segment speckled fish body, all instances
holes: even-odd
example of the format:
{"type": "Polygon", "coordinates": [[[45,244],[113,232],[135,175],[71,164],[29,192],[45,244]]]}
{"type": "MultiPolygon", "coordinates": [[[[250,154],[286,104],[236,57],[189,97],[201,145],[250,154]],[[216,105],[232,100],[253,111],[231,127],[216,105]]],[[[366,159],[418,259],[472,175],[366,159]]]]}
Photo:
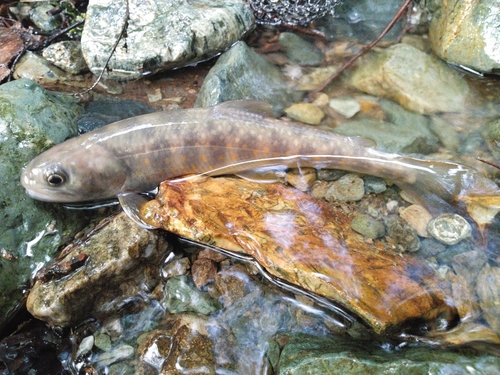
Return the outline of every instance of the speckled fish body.
{"type": "Polygon", "coordinates": [[[141,192],[153,189],[163,180],[189,174],[208,173],[212,175],[236,173],[266,166],[336,168],[378,176],[391,180],[405,187],[429,189],[449,201],[474,189],[499,192],[492,183],[468,167],[449,162],[430,162],[377,151],[360,138],[342,136],[326,130],[272,118],[266,105],[253,101],[225,102],[214,107],[160,112],[136,117],[117,122],[62,143],[40,155],[29,163],[22,173],[21,182],[30,196],[40,200],[58,202],[75,202],[100,200],[132,192],[141,192]]]}

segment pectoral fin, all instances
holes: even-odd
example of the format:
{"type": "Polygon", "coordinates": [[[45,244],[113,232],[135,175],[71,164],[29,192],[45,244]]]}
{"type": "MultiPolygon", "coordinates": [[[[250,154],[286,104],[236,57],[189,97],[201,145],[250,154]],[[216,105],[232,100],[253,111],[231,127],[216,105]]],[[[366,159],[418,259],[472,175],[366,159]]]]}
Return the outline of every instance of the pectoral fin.
{"type": "Polygon", "coordinates": [[[141,218],[140,211],[141,207],[145,204],[150,201],[146,196],[134,193],[125,193],[118,195],[118,199],[124,211],[130,219],[134,221],[136,224],[145,229],[157,229],[157,228],[146,222],[141,218]]]}

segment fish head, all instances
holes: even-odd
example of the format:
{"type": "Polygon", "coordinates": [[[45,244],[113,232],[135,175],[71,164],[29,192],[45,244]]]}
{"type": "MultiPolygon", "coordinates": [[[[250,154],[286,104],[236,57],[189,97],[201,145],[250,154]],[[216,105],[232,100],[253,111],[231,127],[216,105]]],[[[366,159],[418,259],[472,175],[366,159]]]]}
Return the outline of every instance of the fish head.
{"type": "Polygon", "coordinates": [[[24,169],[21,176],[21,182],[30,198],[44,201],[65,203],[93,201],[111,198],[118,194],[126,179],[126,172],[115,156],[100,144],[94,143],[87,146],[83,144],[76,144],[70,140],[52,148],[33,159],[24,169]]]}

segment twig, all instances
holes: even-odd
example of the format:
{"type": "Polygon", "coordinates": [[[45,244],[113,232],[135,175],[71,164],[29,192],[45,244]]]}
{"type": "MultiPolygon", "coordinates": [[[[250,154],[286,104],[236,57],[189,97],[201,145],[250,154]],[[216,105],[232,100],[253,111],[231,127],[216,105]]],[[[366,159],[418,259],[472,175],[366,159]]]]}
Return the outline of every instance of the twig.
{"type": "Polygon", "coordinates": [[[126,11],[123,24],[122,29],[115,43],[112,48],[108,57],[102,69],[95,82],[87,89],[83,91],[74,94],[75,97],[81,97],[86,94],[93,90],[101,80],[108,65],[115,51],[125,32],[128,23],[129,15],[129,4],[128,0],[126,0],[126,11]]]}
{"type": "Polygon", "coordinates": [[[352,65],[356,60],[367,52],[375,46],[391,29],[394,25],[401,17],[407,9],[412,2],[412,0],[405,0],[403,4],[400,8],[396,14],[385,28],[378,37],[369,44],[363,48],[355,55],[342,66],[333,74],[318,88],[310,93],[309,92],[308,99],[310,100],[314,98],[314,96],[324,89],[326,86],[336,78],[344,71],[352,65]]]}

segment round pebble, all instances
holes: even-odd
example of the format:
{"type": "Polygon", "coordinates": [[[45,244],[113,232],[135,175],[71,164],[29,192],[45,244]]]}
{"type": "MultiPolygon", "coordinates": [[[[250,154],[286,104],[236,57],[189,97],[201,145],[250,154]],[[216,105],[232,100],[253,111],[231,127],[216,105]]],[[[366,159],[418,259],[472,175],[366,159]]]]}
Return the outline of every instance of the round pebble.
{"type": "Polygon", "coordinates": [[[289,117],[293,119],[307,124],[314,125],[318,125],[321,121],[325,115],[321,109],[315,105],[311,103],[296,103],[291,106],[285,109],[284,111],[289,117]]]}
{"type": "Polygon", "coordinates": [[[428,224],[432,218],[431,214],[423,207],[419,205],[412,205],[407,207],[400,210],[400,216],[407,221],[412,228],[416,231],[419,236],[427,238],[429,235],[427,229],[428,224]]]}
{"type": "Polygon", "coordinates": [[[363,177],[365,189],[365,193],[372,193],[379,194],[386,191],[387,187],[387,185],[385,181],[381,178],[372,176],[366,176],[364,178],[363,177]]]}
{"type": "Polygon", "coordinates": [[[334,98],[329,101],[329,106],[337,112],[346,118],[350,118],[357,114],[361,110],[361,106],[359,102],[355,99],[351,98],[334,98]]]}
{"type": "Polygon", "coordinates": [[[364,195],[364,182],[362,178],[355,174],[346,174],[338,180],[331,183],[329,188],[326,193],[325,198],[328,202],[337,201],[357,201],[362,199],[364,195]]]}
{"type": "Polygon", "coordinates": [[[387,234],[394,242],[397,246],[398,251],[405,252],[414,252],[419,250],[420,246],[420,241],[414,230],[405,220],[397,216],[389,218],[386,222],[387,234]]]}
{"type": "Polygon", "coordinates": [[[358,233],[364,236],[364,237],[374,239],[382,237],[385,235],[385,227],[383,223],[373,218],[368,215],[363,214],[359,214],[352,220],[351,224],[351,228],[358,233]]]}
{"type": "Polygon", "coordinates": [[[462,217],[456,214],[443,214],[429,222],[427,229],[430,235],[439,241],[448,245],[454,245],[471,235],[472,229],[469,223],[462,217]]]}

